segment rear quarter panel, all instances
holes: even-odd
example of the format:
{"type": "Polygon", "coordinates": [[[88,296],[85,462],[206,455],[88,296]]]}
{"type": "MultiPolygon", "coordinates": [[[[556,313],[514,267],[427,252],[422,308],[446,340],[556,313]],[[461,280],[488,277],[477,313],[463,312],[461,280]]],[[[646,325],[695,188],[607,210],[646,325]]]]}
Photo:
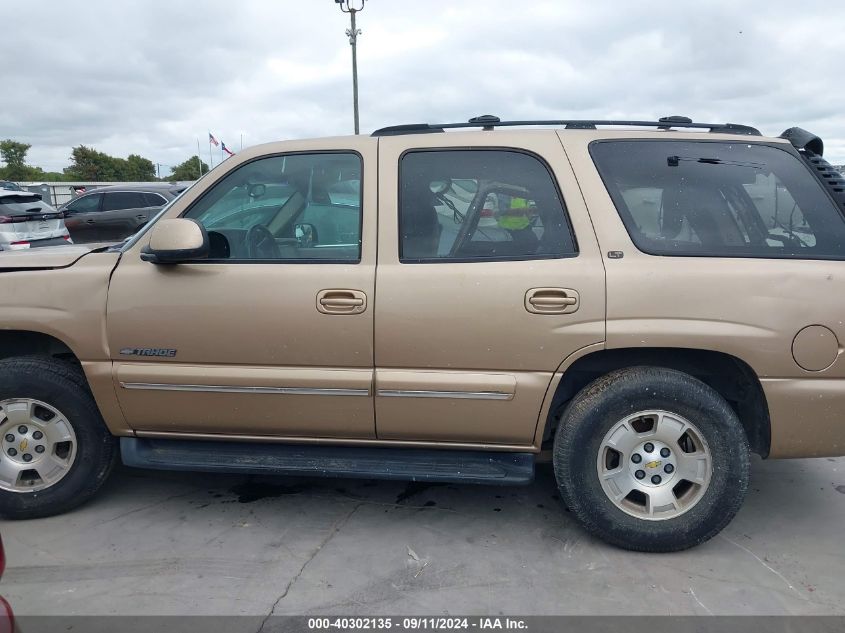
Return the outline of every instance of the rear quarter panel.
{"type": "MultiPolygon", "coordinates": [[[[845,328],[845,261],[696,257],[663,257],[644,254],[634,246],[590,157],[588,143],[599,138],[655,138],[655,133],[611,132],[561,132],[560,136],[586,199],[601,248],[607,272],[607,348],[667,347],[705,349],[723,352],[744,360],[760,378],[768,403],[772,434],[771,457],[795,457],[845,454],[845,361],[842,357],[845,328]],[[806,371],[793,358],[793,341],[798,332],[810,325],[823,325],[834,332],[838,340],[832,365],[820,371],[806,371]],[[608,259],[608,251],[623,251],[622,259],[608,259]]],[[[691,133],[684,138],[736,141],[736,137],[691,133]]]]}

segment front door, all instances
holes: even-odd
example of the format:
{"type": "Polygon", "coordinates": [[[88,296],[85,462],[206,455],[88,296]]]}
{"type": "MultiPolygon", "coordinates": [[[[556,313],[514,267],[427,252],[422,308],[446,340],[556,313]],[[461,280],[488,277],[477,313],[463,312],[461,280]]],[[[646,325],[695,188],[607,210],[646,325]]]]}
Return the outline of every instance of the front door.
{"type": "Polygon", "coordinates": [[[560,143],[554,134],[519,134],[497,131],[479,143],[479,135],[430,134],[409,149],[406,136],[380,138],[380,222],[375,341],[377,438],[531,446],[542,404],[553,374],[569,354],[605,339],[605,277],[596,239],[579,190],[560,143]]]}
{"type": "Polygon", "coordinates": [[[92,193],[81,196],[67,205],[63,210],[65,214],[65,224],[73,241],[77,243],[86,243],[96,241],[100,238],[98,223],[102,218],[102,193],[92,193]]]}
{"type": "Polygon", "coordinates": [[[266,150],[250,149],[224,163],[230,168],[208,186],[198,185],[175,203],[166,216],[197,219],[209,233],[212,256],[206,261],[166,266],[141,261],[140,250],[149,240],[149,233],[123,255],[111,282],[108,306],[108,339],[114,366],[115,389],[129,425],[140,432],[323,438],[374,438],[372,385],[376,214],[375,168],[364,170],[364,162],[376,163],[376,141],[370,138],[351,139],[343,150],[324,150],[326,143],[302,143],[302,152],[268,155],[266,150]]]}

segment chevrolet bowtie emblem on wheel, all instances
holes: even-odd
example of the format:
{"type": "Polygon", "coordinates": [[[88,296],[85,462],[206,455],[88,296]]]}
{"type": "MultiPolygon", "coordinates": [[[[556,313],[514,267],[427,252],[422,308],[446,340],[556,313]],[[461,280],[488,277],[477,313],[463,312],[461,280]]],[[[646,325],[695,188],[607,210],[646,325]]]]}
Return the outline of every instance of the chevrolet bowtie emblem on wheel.
{"type": "Polygon", "coordinates": [[[21,451],[25,451],[27,449],[28,445],[28,441],[27,439],[23,439],[20,444],[19,447],[21,451]]]}
{"type": "Polygon", "coordinates": [[[646,467],[650,469],[658,468],[661,464],[662,462],[659,460],[655,460],[645,464],[646,467]]]}

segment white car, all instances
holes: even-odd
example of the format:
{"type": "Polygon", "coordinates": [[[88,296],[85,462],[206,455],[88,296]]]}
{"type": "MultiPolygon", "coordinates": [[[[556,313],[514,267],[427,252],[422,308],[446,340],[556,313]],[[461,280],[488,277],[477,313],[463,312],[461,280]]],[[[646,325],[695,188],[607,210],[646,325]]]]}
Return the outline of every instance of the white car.
{"type": "Polygon", "coordinates": [[[17,191],[2,189],[0,193],[0,250],[18,250],[44,246],[52,246],[72,243],[69,233],[65,225],[63,214],[44,202],[39,194],[26,191],[17,191]]]}

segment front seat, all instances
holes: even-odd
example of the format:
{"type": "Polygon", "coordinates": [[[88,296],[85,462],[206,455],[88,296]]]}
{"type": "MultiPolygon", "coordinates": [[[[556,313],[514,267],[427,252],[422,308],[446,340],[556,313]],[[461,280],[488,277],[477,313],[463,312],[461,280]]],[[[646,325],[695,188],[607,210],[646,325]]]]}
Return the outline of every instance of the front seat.
{"type": "Polygon", "coordinates": [[[437,257],[441,231],[438,215],[434,203],[435,199],[426,180],[410,184],[402,189],[400,227],[402,242],[402,259],[420,259],[437,257]]]}

